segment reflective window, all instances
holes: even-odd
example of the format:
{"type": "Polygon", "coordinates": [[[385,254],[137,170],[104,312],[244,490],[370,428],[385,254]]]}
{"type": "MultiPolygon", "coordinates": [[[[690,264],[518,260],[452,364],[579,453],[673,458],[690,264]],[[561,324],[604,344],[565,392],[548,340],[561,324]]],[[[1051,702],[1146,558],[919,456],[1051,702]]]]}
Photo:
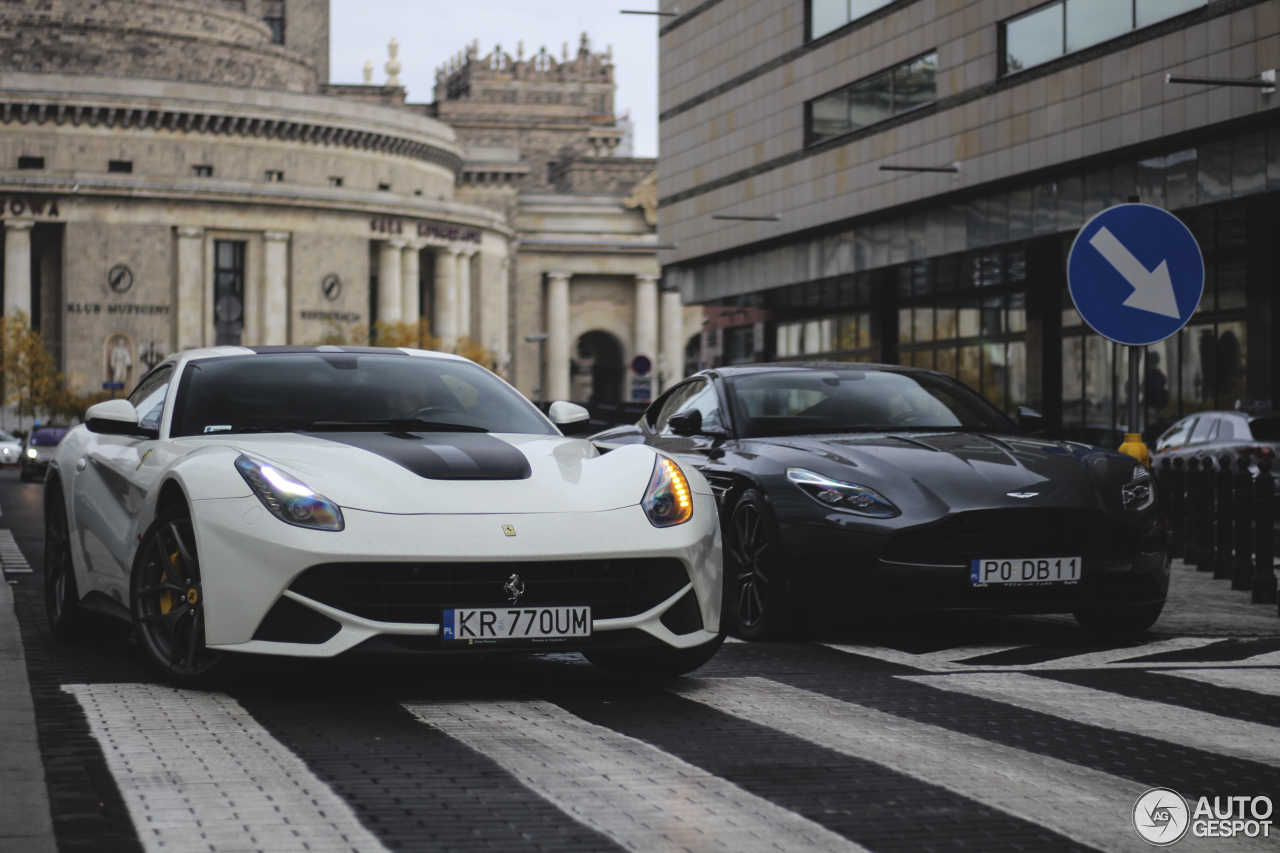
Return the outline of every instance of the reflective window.
{"type": "Polygon", "coordinates": [[[165,402],[173,371],[172,366],[164,366],[145,377],[127,398],[139,413],[139,426],[150,429],[159,429],[165,402]]]}
{"type": "Polygon", "coordinates": [[[807,106],[807,144],[814,144],[882,121],[895,115],[936,101],[937,54],[931,53],[811,101],[807,106]]]}
{"type": "Polygon", "coordinates": [[[810,26],[809,39],[816,39],[889,4],[892,0],[810,0],[810,26]]]}
{"type": "Polygon", "coordinates": [[[1064,54],[1083,49],[1117,37],[1136,28],[1147,26],[1205,5],[1209,0],[1058,0],[1000,24],[1003,47],[1001,74],[1012,73],[1041,64],[1064,54]]]}
{"type": "Polygon", "coordinates": [[[667,436],[675,435],[669,428],[669,421],[672,416],[687,413],[695,410],[701,412],[702,428],[710,430],[720,430],[724,428],[718,396],[712,384],[699,379],[680,392],[664,405],[660,415],[658,431],[660,435],[667,436]]]}
{"type": "Polygon", "coordinates": [[[1212,439],[1212,434],[1215,432],[1218,425],[1218,419],[1213,417],[1201,418],[1196,424],[1191,433],[1188,443],[1192,445],[1204,443],[1212,439]]]}

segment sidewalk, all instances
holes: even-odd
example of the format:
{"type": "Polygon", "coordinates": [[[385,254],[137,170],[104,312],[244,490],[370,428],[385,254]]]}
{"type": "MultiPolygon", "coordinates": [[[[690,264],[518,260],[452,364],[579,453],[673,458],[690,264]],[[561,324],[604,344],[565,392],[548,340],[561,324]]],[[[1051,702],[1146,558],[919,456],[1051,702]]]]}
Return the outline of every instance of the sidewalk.
{"type": "Polygon", "coordinates": [[[1280,618],[1277,614],[1277,605],[1250,604],[1250,592],[1231,589],[1230,580],[1214,580],[1211,572],[1199,572],[1191,565],[1176,559],[1172,565],[1172,574],[1169,597],[1161,617],[1151,630],[1156,633],[1184,636],[1280,636],[1280,618]]]}
{"type": "Polygon", "coordinates": [[[57,848],[53,832],[47,791],[21,637],[15,613],[12,586],[6,581],[0,581],[0,853],[56,853],[57,848]]]}

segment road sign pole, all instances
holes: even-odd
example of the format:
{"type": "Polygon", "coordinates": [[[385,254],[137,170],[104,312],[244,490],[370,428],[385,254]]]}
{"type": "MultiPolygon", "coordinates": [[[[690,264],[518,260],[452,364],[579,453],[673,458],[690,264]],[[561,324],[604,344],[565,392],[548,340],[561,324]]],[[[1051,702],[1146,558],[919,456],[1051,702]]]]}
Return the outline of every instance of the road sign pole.
{"type": "Polygon", "coordinates": [[[1122,444],[1118,450],[1139,460],[1145,466],[1150,467],[1150,453],[1143,441],[1139,425],[1140,407],[1140,399],[1141,347],[1129,346],[1129,400],[1128,431],[1122,444]]]}

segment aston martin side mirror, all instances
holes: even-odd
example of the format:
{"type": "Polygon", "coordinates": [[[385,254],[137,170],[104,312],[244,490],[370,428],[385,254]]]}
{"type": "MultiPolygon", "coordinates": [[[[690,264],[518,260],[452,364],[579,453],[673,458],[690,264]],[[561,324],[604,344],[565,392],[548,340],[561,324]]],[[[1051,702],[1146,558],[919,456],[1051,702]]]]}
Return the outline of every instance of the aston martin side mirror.
{"type": "Polygon", "coordinates": [[[587,409],[579,405],[564,401],[556,401],[551,404],[548,414],[549,418],[561,431],[565,436],[574,435],[586,432],[590,429],[590,415],[587,409]]]}
{"type": "Polygon", "coordinates": [[[1026,432],[1033,433],[1043,431],[1044,427],[1044,419],[1042,415],[1029,407],[1022,406],[1017,408],[1016,418],[1016,422],[1019,428],[1026,432]]]}
{"type": "Polygon", "coordinates": [[[685,437],[698,435],[702,430],[702,416],[700,410],[694,409],[673,415],[668,420],[668,425],[674,435],[685,437]]]}
{"type": "Polygon", "coordinates": [[[112,399],[93,405],[86,412],[86,426],[90,432],[107,435],[118,435],[157,439],[159,431],[139,426],[139,415],[136,409],[127,399],[112,399]]]}

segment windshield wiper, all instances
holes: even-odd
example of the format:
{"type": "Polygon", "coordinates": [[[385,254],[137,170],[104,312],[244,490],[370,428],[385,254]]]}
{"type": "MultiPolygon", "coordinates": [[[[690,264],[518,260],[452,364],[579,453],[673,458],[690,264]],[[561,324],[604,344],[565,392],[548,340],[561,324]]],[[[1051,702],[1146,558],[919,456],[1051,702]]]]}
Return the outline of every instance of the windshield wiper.
{"type": "Polygon", "coordinates": [[[341,420],[319,421],[312,423],[305,431],[383,430],[404,432],[419,431],[466,432],[488,433],[488,429],[478,426],[431,421],[416,419],[384,419],[382,420],[355,420],[347,421],[341,420]]]}

